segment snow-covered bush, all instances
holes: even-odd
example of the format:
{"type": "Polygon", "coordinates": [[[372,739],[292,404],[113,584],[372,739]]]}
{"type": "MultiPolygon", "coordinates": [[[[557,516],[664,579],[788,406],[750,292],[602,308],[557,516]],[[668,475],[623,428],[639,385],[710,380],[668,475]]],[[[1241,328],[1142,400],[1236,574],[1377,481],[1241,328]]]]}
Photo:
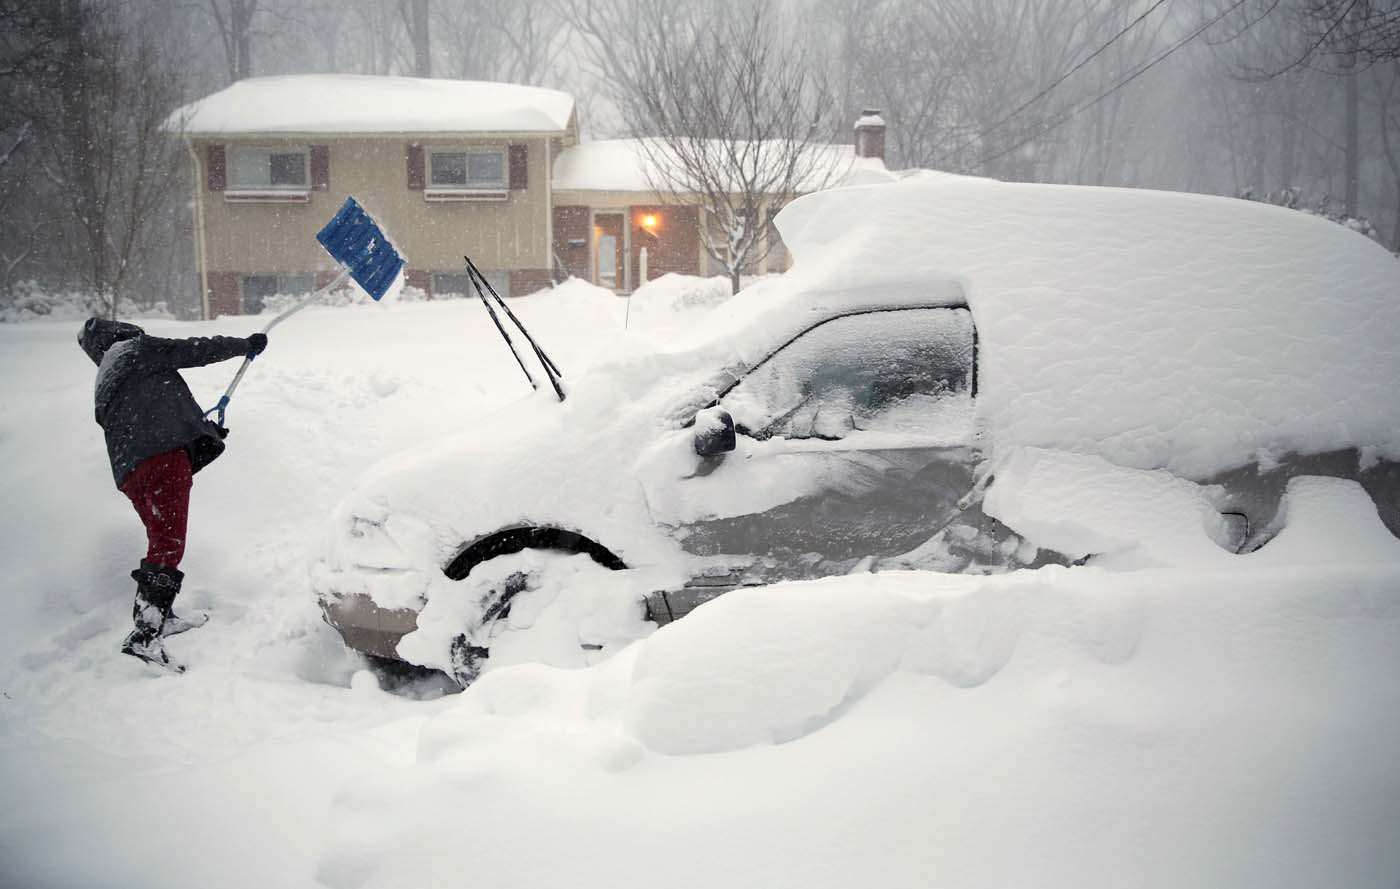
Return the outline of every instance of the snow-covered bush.
{"type": "MultiPolygon", "coordinates": [[[[707,312],[729,301],[733,295],[729,279],[724,276],[705,277],[668,273],[643,284],[629,296],[628,328],[645,331],[657,331],[688,326],[697,318],[698,314],[707,312]]],[[[742,290],[773,276],[750,276],[742,279],[742,290]]]]}
{"type": "MultiPolygon", "coordinates": [[[[105,314],[101,301],[92,291],[74,290],[49,291],[33,279],[19,282],[7,290],[0,290],[0,323],[13,323],[35,321],[79,321],[96,314],[105,314]]],[[[148,306],[141,306],[129,299],[122,299],[118,306],[118,317],[125,319],[160,318],[167,319],[175,317],[166,302],[158,301],[148,306]]]]}
{"type": "MultiPolygon", "coordinates": [[[[365,305],[374,302],[364,291],[348,283],[330,292],[319,301],[318,305],[336,307],[355,305],[365,305]]],[[[259,314],[276,315],[305,299],[309,295],[305,293],[278,293],[264,298],[259,314]]],[[[385,298],[400,302],[421,302],[429,299],[427,292],[421,288],[404,284],[396,296],[387,296],[385,298]]]]}
{"type": "Polygon", "coordinates": [[[1258,192],[1247,186],[1237,196],[1243,199],[1271,204],[1317,216],[1333,221],[1384,245],[1384,240],[1372,222],[1366,217],[1348,216],[1342,203],[1331,195],[1325,194],[1319,198],[1307,198],[1298,188],[1286,187],[1276,191],[1258,192]]]}

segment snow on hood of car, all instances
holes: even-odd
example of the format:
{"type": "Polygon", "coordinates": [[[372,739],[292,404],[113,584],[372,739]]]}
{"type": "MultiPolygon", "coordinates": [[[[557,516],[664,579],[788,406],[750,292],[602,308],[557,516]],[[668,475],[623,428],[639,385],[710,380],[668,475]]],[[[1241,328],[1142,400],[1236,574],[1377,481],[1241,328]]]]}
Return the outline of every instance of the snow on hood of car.
{"type": "Polygon", "coordinates": [[[887,282],[952,279],[962,282],[978,327],[980,350],[979,416],[993,447],[1042,446],[1097,454],[1115,463],[1199,477],[1248,462],[1260,452],[1318,452],[1350,446],[1375,446],[1386,456],[1400,456],[1400,405],[1392,389],[1400,374],[1400,263],[1379,245],[1339,225],[1295,211],[1234,199],[1143,190],[966,181],[839,189],[801,197],[779,215],[776,223],[795,260],[785,285],[789,293],[880,288],[887,282]]]}

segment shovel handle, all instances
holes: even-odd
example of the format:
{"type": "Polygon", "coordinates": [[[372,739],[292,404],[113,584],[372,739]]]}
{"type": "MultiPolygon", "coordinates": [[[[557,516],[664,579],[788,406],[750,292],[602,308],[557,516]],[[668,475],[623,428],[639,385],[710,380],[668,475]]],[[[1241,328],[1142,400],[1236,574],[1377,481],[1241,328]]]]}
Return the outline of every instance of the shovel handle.
{"type": "MultiPolygon", "coordinates": [[[[330,283],[314,292],[305,299],[274,317],[264,328],[262,332],[266,334],[283,321],[318,301],[347,280],[350,275],[349,269],[342,269],[339,275],[330,283]]],[[[204,414],[205,418],[216,413],[215,423],[222,428],[225,424],[225,412],[233,394],[255,357],[251,354],[246,356],[238,371],[216,405],[204,414]]]]}

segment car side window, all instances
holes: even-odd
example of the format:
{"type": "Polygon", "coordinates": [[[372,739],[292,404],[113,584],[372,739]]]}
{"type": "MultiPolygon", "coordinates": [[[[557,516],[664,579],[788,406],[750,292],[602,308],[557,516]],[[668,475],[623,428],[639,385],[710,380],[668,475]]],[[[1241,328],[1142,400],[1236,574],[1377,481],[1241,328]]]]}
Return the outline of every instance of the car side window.
{"type": "Polygon", "coordinates": [[[971,314],[966,308],[921,308],[863,313],[841,317],[814,327],[755,367],[721,400],[742,433],[761,440],[774,437],[840,439],[855,431],[930,432],[953,421],[965,422],[971,415],[971,388],[974,375],[974,340],[971,314]]]}

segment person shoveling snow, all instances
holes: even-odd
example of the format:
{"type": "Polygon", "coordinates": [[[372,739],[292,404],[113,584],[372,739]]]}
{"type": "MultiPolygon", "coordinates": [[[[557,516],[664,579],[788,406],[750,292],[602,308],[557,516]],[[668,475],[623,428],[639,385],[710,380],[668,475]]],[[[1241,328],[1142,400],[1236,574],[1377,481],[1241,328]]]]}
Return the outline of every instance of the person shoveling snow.
{"type": "Polygon", "coordinates": [[[132,502],[147,529],[148,554],[132,574],[138,585],[133,612],[135,628],[125,639],[121,651],[172,672],[184,672],[167,653],[161,638],[205,623],[203,614],[193,620],[176,617],[171,609],[184,577],[177,567],[184,554],[191,477],[223,452],[225,410],[253,359],[265,349],[270,329],[316,302],[347,279],[352,279],[376,301],[401,282],[406,262],[376,221],[350,196],[316,238],[344,270],[329,284],[275,317],[262,331],[246,338],[224,337],[165,339],[150,336],[135,325],[95,318],[87,320],[77,342],[99,367],[95,390],[95,419],[103,427],[115,482],[132,502]],[[237,357],[246,359],[215,407],[205,413],[199,408],[177,369],[202,366],[237,357]]]}
{"type": "Polygon", "coordinates": [[[133,613],[135,628],[124,640],[121,651],[168,670],[182,673],[183,667],[171,661],[161,638],[204,624],[206,615],[185,619],[173,614],[172,604],[180,590],[184,574],[177,568],[184,554],[191,476],[222,454],[227,431],[207,418],[177,370],[262,353],[268,338],[260,332],[246,338],[222,337],[167,339],[147,335],[139,326],[93,317],[86,322],[78,338],[79,345],[98,367],[95,389],[95,419],[103,429],[116,487],[132,501],[149,537],[147,555],[131,574],[137,585],[133,613]]]}

